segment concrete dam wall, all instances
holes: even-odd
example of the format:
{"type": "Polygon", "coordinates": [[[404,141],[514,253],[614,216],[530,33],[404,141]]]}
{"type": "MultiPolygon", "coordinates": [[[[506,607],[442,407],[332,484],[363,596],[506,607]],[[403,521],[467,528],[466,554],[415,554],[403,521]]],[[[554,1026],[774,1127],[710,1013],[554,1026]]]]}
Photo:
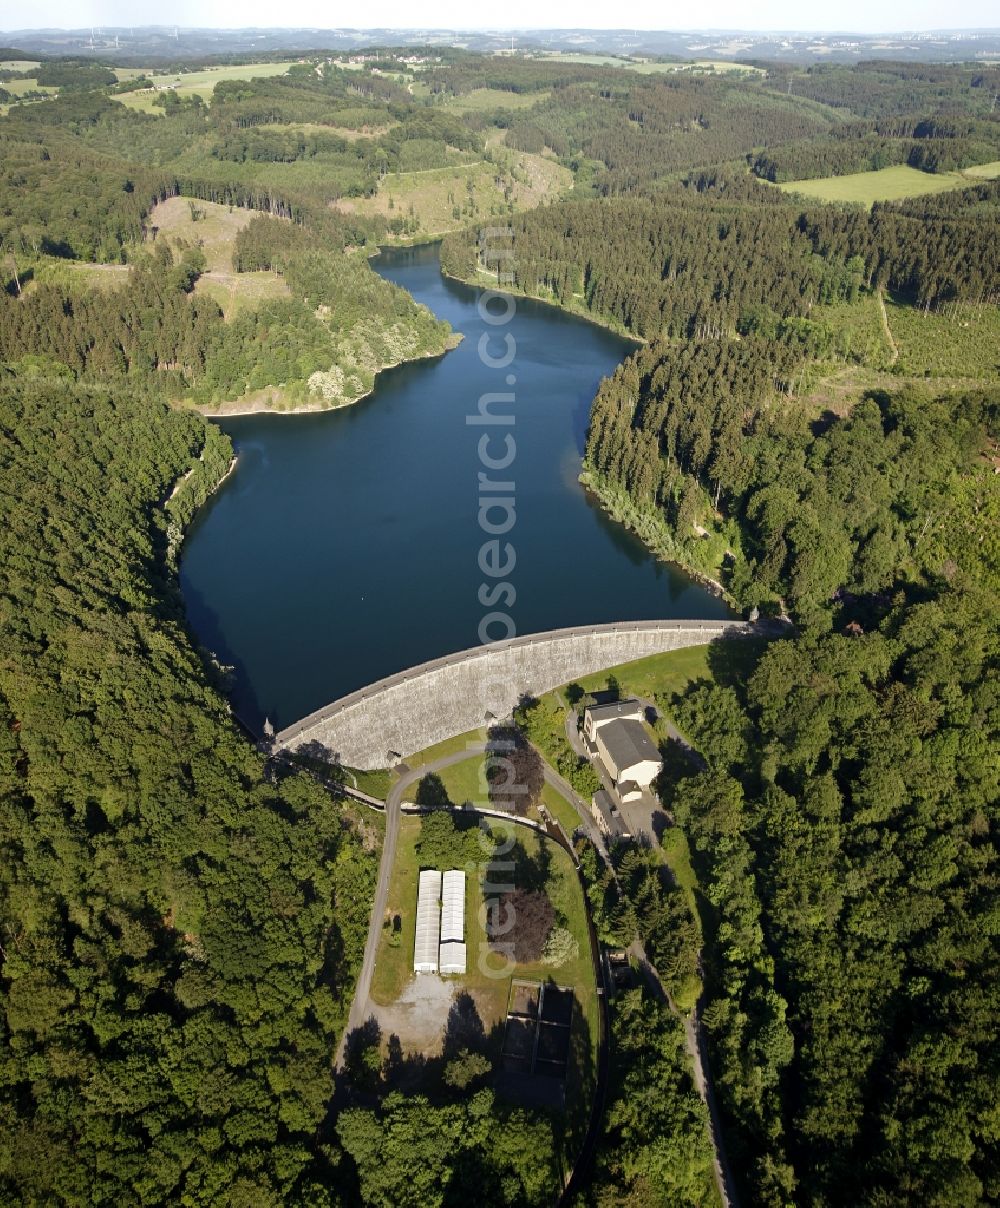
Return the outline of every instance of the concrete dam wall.
{"type": "Polygon", "coordinates": [[[680,620],[619,623],[563,629],[518,637],[433,660],[387,678],[340,699],[300,720],[275,736],[274,747],[291,751],[306,749],[329,760],[366,770],[389,766],[412,753],[496,719],[506,719],[524,695],[537,696],[576,678],[654,654],[722,639],[750,636],[758,631],[750,624],[733,621],[688,621],[680,620]]]}

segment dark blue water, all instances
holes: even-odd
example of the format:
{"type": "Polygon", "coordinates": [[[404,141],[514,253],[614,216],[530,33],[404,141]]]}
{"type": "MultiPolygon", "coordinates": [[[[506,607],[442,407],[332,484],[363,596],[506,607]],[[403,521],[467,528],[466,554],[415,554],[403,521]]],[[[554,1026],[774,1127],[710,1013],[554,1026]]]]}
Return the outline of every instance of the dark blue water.
{"type": "MultiPolygon", "coordinates": [[[[486,327],[477,310],[478,290],[441,278],[435,247],[385,253],[373,263],[380,273],[403,286],[467,338],[447,355],[384,372],[370,398],[342,411],[309,415],[236,417],[222,423],[240,454],[237,469],[197,519],[184,546],[180,577],[190,621],[201,642],[236,670],[232,696],[239,714],[258,725],[266,714],[279,729],[344,693],[422,661],[477,644],[479,622],[489,610],[477,597],[485,578],[476,561],[485,536],[478,523],[481,428],[465,424],[485,390],[513,390],[515,420],[513,428],[497,428],[489,451],[500,456],[504,431],[513,432],[517,454],[511,467],[494,478],[515,480],[516,524],[506,538],[516,547],[516,601],[509,611],[519,634],[590,622],[678,617],[717,618],[727,615],[725,604],[675,569],[655,560],[632,535],[604,515],[577,483],[590,403],[598,384],[633,347],[626,340],[547,306],[519,299],[515,319],[496,330],[516,337],[516,356],[508,369],[489,369],[480,362],[477,344],[486,327]],[[517,375],[513,388],[503,384],[507,372],[517,375]]],[[[498,356],[505,347],[495,335],[490,350],[498,356]]]]}

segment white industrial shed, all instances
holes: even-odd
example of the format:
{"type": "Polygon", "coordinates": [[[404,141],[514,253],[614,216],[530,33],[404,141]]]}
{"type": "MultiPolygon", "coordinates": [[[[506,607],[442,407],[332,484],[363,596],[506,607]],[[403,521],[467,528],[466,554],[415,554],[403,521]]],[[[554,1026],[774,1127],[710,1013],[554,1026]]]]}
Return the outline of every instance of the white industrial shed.
{"type": "Polygon", "coordinates": [[[453,941],[464,941],[465,896],[466,890],[466,873],[461,870],[450,870],[443,873],[442,888],[442,913],[440,938],[442,943],[453,941]]]}
{"type": "Polygon", "coordinates": [[[443,941],[440,946],[440,973],[445,974],[465,974],[467,967],[467,950],[465,942],[453,941],[443,941]]]}
{"type": "Polygon", "coordinates": [[[442,875],[440,871],[426,869],[420,871],[419,876],[413,969],[417,973],[433,973],[438,971],[438,961],[441,917],[440,904],[442,884],[442,875]]]}

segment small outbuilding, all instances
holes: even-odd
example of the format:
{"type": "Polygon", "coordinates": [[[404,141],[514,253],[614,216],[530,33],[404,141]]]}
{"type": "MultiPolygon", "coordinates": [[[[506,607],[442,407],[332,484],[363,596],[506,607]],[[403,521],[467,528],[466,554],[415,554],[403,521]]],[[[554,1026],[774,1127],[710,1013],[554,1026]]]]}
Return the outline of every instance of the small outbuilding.
{"type": "Polygon", "coordinates": [[[592,814],[603,834],[610,840],[625,840],[632,838],[629,829],[617,805],[609,793],[605,789],[600,789],[592,796],[592,814]]]}
{"type": "Polygon", "coordinates": [[[441,974],[465,974],[467,970],[467,947],[464,942],[454,941],[443,941],[440,945],[440,955],[439,966],[441,974]]]}

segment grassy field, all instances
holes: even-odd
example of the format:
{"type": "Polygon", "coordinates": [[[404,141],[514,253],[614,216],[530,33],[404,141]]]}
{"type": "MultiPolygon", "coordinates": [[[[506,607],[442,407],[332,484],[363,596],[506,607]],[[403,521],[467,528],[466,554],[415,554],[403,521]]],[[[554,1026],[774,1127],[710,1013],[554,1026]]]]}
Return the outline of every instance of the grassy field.
{"type": "Polygon", "coordinates": [[[810,312],[810,318],[826,324],[832,330],[838,356],[877,369],[889,369],[893,362],[892,350],[883,326],[878,294],[865,292],[854,303],[816,304],[810,312]]]}
{"type": "Polygon", "coordinates": [[[405,762],[407,767],[415,769],[439,759],[468,749],[476,744],[486,743],[486,731],[484,727],[452,737],[432,746],[414,753],[406,758],[405,762]]]}
{"type": "Polygon", "coordinates": [[[894,166],[876,171],[839,176],[786,182],[777,186],[784,192],[799,194],[825,201],[858,203],[869,207],[876,201],[894,200],[966,187],[1000,175],[1000,161],[962,172],[926,173],[905,165],[894,166]]]}
{"type": "Polygon", "coordinates": [[[657,692],[680,691],[689,683],[697,679],[708,677],[708,646],[695,646],[648,657],[644,659],[610,668],[606,671],[582,677],[574,683],[586,693],[607,690],[610,679],[617,680],[623,696],[653,697],[657,692]]]}
{"type": "Polygon", "coordinates": [[[624,67],[629,65],[629,61],[617,56],[604,54],[566,51],[552,50],[543,52],[537,57],[564,62],[575,63],[583,65],[624,67]]]}
{"type": "MultiPolygon", "coordinates": [[[[438,774],[451,803],[456,806],[467,803],[489,809],[488,793],[485,787],[485,757],[479,753],[464,761],[444,769],[438,774]]],[[[541,801],[549,811],[562,825],[568,836],[572,835],[580,823],[579,815],[573,805],[552,785],[545,783],[541,795],[541,801]]],[[[533,809],[529,816],[536,821],[540,818],[533,809]]]]}
{"type": "Polygon", "coordinates": [[[228,319],[242,307],[257,304],[271,298],[290,296],[282,276],[268,272],[240,273],[233,272],[232,255],[236,235],[260,212],[198,200],[193,203],[197,221],[192,220],[192,203],[185,197],[172,197],[156,205],[150,214],[149,225],[158,227],[157,239],[181,240],[201,246],[206,258],[206,270],[195,285],[195,292],[209,295],[219,304],[228,319]]]}
{"type": "MultiPolygon", "coordinates": [[[[180,242],[201,247],[206,259],[206,270],[196,283],[195,292],[213,297],[228,318],[244,307],[256,305],[268,299],[290,296],[283,277],[269,272],[235,273],[232,266],[233,245],[238,232],[261,212],[198,200],[194,202],[197,221],[192,220],[191,200],[181,197],[172,197],[156,205],[149,214],[149,226],[157,228],[157,240],[165,240],[175,247],[180,242]]],[[[124,264],[97,264],[45,256],[35,268],[35,282],[104,289],[118,288],[127,282],[128,266],[124,264]]]]}
{"type": "Polygon", "coordinates": [[[729,74],[766,75],[766,69],[727,60],[696,60],[681,62],[637,62],[627,65],[634,71],[645,74],[667,72],[720,73],[729,74]]]}
{"type": "Polygon", "coordinates": [[[521,110],[530,108],[551,96],[548,91],[525,93],[516,93],[500,89],[478,88],[467,93],[449,98],[446,104],[447,108],[463,112],[490,112],[497,109],[521,110]]]}
{"type": "Polygon", "coordinates": [[[585,65],[618,67],[645,74],[686,72],[738,72],[765,75],[764,69],[726,60],[699,60],[664,62],[624,58],[611,55],[555,51],[545,51],[541,57],[548,59],[585,65]]]}
{"type": "Polygon", "coordinates": [[[0,88],[2,88],[13,96],[20,97],[30,92],[39,92],[49,95],[53,95],[57,92],[56,88],[49,86],[39,86],[33,77],[25,79],[15,80],[0,84],[0,88]]]}
{"type": "MultiPolygon", "coordinates": [[[[185,73],[149,73],[155,87],[159,89],[170,88],[182,99],[197,95],[209,101],[215,85],[221,81],[271,77],[286,74],[292,62],[240,65],[222,65],[185,73]]],[[[163,109],[153,104],[156,92],[124,93],[116,98],[131,108],[150,113],[162,113],[163,109]]]]}
{"type": "Polygon", "coordinates": [[[468,759],[444,769],[439,774],[441,780],[453,805],[462,805],[467,803],[488,807],[488,796],[485,779],[485,755],[475,754],[468,759]]]}
{"type": "Polygon", "coordinates": [[[543,788],[541,798],[542,802],[555,819],[560,823],[567,836],[571,838],[576,830],[581,824],[581,819],[575,807],[557,790],[546,782],[543,788]]]}
{"type": "Polygon", "coordinates": [[[305,135],[316,134],[334,135],[348,141],[355,141],[367,138],[376,138],[388,132],[392,127],[388,124],[378,124],[364,125],[359,129],[313,122],[295,122],[287,123],[277,122],[268,124],[268,131],[301,133],[305,135]]]}
{"type": "Polygon", "coordinates": [[[359,790],[382,800],[386,798],[395,778],[392,773],[384,769],[371,770],[351,769],[344,768],[347,782],[359,790]]]}
{"type": "Polygon", "coordinates": [[[508,206],[499,180],[511,189],[511,199],[516,210],[527,210],[562,195],[572,186],[572,173],[546,156],[508,152],[498,156],[496,164],[483,161],[424,171],[391,174],[384,179],[373,197],[340,200],[334,204],[342,211],[416,219],[420,235],[440,235],[459,228],[476,219],[498,217],[508,213],[508,206]]]}
{"type": "Polygon", "coordinates": [[[119,264],[99,264],[55,258],[45,257],[35,267],[34,280],[28,288],[33,288],[35,284],[60,285],[75,288],[93,288],[109,290],[123,286],[128,280],[128,266],[119,264]]]}
{"type": "Polygon", "coordinates": [[[828,412],[842,416],[872,391],[897,391],[903,386],[930,401],[943,394],[975,389],[996,390],[1000,385],[1000,318],[994,308],[949,304],[932,313],[891,298],[885,299],[887,325],[898,355],[893,357],[893,346],[886,337],[877,295],[866,295],[853,305],[815,306],[810,317],[827,323],[834,331],[839,356],[848,348],[848,363],[835,358],[809,366],[798,386],[795,408],[817,417],[828,412]]]}

